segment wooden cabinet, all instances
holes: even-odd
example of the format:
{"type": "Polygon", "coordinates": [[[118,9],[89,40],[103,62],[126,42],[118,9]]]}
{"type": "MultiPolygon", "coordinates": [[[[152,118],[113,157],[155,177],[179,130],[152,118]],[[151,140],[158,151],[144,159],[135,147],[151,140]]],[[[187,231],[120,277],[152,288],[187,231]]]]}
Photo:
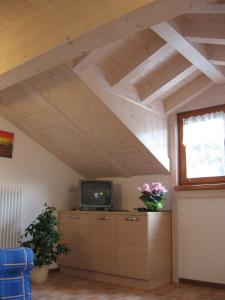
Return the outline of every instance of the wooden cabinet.
{"type": "Polygon", "coordinates": [[[89,215],[83,215],[70,213],[68,214],[61,214],[60,219],[60,232],[62,233],[63,241],[67,244],[71,251],[66,255],[60,256],[59,263],[65,265],[70,266],[74,266],[80,268],[88,268],[91,263],[91,259],[90,254],[91,254],[90,243],[90,229],[91,231],[90,220],[91,222],[89,215]]]}
{"type": "Polygon", "coordinates": [[[60,232],[62,233],[63,241],[67,244],[70,249],[68,255],[60,257],[59,263],[63,265],[71,266],[79,268],[108,273],[115,273],[116,265],[116,216],[112,215],[98,214],[72,213],[62,213],[60,216],[60,232]]]}
{"type": "Polygon", "coordinates": [[[171,278],[171,216],[170,212],[159,212],[155,213],[139,212],[91,212],[79,211],[73,212],[68,211],[60,213],[60,230],[62,234],[64,242],[69,246],[71,250],[69,254],[60,258],[59,262],[60,266],[64,271],[69,269],[78,270],[76,275],[86,276],[87,274],[94,278],[104,279],[101,274],[107,277],[110,282],[132,285],[136,283],[143,283],[146,288],[153,287],[170,282],[171,278]]]}
{"type": "Polygon", "coordinates": [[[90,240],[89,238],[90,244],[90,252],[91,261],[89,266],[91,270],[107,273],[116,273],[116,215],[99,214],[95,214],[90,216],[90,240]]]}
{"type": "Polygon", "coordinates": [[[147,264],[148,260],[148,241],[147,237],[148,233],[148,220],[145,216],[125,215],[119,215],[118,218],[117,248],[117,270],[119,275],[131,277],[133,278],[148,279],[148,268],[147,264]]]}

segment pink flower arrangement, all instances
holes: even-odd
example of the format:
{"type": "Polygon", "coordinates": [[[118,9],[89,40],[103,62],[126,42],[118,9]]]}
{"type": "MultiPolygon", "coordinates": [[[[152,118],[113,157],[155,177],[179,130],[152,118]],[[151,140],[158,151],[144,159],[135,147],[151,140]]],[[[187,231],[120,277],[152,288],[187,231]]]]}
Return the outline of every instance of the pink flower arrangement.
{"type": "Polygon", "coordinates": [[[150,211],[156,211],[159,209],[163,208],[163,203],[165,198],[165,194],[167,191],[167,189],[163,186],[161,182],[154,182],[150,184],[146,183],[144,183],[142,187],[138,187],[137,189],[141,194],[142,195],[138,198],[140,199],[144,202],[147,207],[147,210],[150,211]]]}

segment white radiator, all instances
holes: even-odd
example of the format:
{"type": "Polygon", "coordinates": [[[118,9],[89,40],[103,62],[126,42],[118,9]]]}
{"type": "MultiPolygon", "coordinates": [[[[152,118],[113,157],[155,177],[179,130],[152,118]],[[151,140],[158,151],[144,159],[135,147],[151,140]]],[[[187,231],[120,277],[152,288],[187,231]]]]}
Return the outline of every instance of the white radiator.
{"type": "Polygon", "coordinates": [[[22,199],[22,188],[16,187],[0,187],[0,248],[14,247],[18,246],[18,241],[20,240],[21,232],[21,221],[22,199]]]}

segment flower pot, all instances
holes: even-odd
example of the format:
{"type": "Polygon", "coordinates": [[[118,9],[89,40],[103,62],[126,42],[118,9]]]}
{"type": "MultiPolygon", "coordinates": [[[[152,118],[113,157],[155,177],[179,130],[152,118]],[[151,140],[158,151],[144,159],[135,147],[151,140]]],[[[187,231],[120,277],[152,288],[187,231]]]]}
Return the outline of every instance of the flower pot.
{"type": "Polygon", "coordinates": [[[49,266],[50,265],[46,265],[46,266],[39,267],[39,266],[34,267],[33,271],[31,273],[31,277],[32,283],[37,284],[42,284],[46,282],[48,278],[49,266]]]}

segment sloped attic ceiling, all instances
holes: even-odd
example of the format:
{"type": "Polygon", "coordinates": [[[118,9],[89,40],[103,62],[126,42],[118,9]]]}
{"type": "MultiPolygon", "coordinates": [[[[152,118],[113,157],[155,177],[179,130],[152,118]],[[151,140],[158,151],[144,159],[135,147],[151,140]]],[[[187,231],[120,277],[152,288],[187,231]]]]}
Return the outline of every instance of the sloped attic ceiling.
{"type": "Polygon", "coordinates": [[[13,86],[1,92],[0,106],[1,114],[25,132],[30,136],[59,157],[79,172],[88,177],[96,177],[103,176],[107,177],[116,176],[129,176],[148,173],[166,173],[166,170],[150,152],[127,128],[94,94],[67,66],[62,66],[40,75],[24,83],[13,86]]]}
{"type": "MultiPolygon", "coordinates": [[[[46,0],[41,6],[39,0],[29,0],[29,5],[34,7],[34,11],[25,9],[8,28],[0,27],[3,31],[2,40],[4,46],[0,50],[0,114],[80,173],[89,178],[119,176],[127,176],[156,173],[168,173],[169,167],[167,140],[167,116],[189,101],[193,101],[197,95],[217,84],[224,84],[224,19],[225,5],[223,1],[198,0],[172,1],[158,0],[108,0],[103,2],[99,0],[66,1],[46,0]],[[198,21],[198,17],[204,21],[204,29],[198,21]],[[213,18],[213,27],[210,23],[213,18]]],[[[25,8],[24,0],[20,0],[25,8]]]]}

